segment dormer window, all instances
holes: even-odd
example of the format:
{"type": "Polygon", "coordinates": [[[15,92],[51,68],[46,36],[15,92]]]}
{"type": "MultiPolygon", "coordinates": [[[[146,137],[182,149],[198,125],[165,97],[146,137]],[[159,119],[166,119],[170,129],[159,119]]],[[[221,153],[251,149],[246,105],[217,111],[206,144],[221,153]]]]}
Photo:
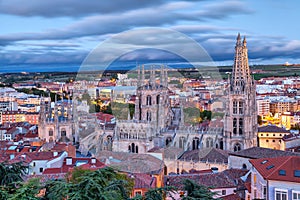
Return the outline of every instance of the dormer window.
{"type": "Polygon", "coordinates": [[[286,170],[279,170],[279,175],[282,176],[286,176],[286,170]]]}

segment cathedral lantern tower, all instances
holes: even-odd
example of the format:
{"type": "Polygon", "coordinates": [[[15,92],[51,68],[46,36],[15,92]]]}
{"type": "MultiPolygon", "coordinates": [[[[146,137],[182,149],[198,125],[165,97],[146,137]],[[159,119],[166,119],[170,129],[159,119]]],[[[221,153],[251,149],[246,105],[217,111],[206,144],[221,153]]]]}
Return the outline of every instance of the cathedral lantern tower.
{"type": "Polygon", "coordinates": [[[256,89],[254,81],[250,74],[250,71],[248,63],[248,56],[246,44],[246,37],[242,41],[239,33],[237,39],[235,50],[235,54],[233,68],[231,77],[229,80],[229,86],[227,92],[228,98],[226,107],[226,111],[224,119],[224,135],[225,149],[232,151],[237,151],[255,146],[257,146],[257,122],[256,99],[256,89]]]}

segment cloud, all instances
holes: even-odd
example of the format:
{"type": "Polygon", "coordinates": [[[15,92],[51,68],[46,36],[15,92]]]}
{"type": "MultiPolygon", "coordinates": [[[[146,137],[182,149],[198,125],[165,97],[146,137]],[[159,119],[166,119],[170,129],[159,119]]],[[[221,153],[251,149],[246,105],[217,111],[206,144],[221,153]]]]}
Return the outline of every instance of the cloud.
{"type": "MultiPolygon", "coordinates": [[[[21,33],[14,34],[0,35],[0,41],[6,41],[10,42],[26,40],[48,40],[67,39],[74,38],[97,35],[113,34],[128,30],[137,27],[144,27],[151,26],[155,27],[164,26],[177,26],[177,23],[181,21],[190,22],[201,21],[214,18],[226,17],[244,12],[248,14],[246,6],[241,3],[233,3],[230,1],[217,6],[216,4],[204,6],[205,11],[192,10],[192,11],[185,10],[185,8],[196,7],[195,2],[175,2],[167,3],[154,7],[146,7],[115,14],[117,13],[107,13],[84,17],[69,25],[59,29],[52,29],[41,32],[21,33]],[[215,9],[218,9],[217,15],[215,9]]],[[[51,11],[51,4],[49,7],[51,11]]]]}
{"type": "Polygon", "coordinates": [[[125,11],[157,5],[161,4],[165,1],[161,0],[153,0],[149,1],[145,0],[115,0],[111,1],[99,0],[91,0],[87,1],[77,0],[42,0],[44,1],[36,0],[31,0],[26,2],[25,4],[23,0],[2,0],[0,3],[0,13],[13,15],[24,16],[38,16],[50,18],[55,17],[79,17],[96,14],[117,13],[125,11]]]}

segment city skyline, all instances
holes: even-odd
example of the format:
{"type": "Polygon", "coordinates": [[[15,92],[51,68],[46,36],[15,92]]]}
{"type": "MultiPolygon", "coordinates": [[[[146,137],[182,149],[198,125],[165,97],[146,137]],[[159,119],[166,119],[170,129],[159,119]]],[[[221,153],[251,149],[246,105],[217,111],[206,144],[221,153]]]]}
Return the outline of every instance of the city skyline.
{"type": "MultiPolygon", "coordinates": [[[[18,70],[23,71],[41,67],[46,68],[50,71],[64,67],[75,70],[83,61],[90,51],[106,39],[120,32],[148,27],[165,28],[181,32],[199,43],[218,65],[231,65],[234,52],[232,48],[238,32],[247,37],[249,53],[249,59],[250,65],[261,64],[270,64],[299,63],[300,40],[297,34],[297,26],[294,22],[298,15],[297,8],[299,3],[295,1],[279,2],[265,1],[261,2],[253,1],[221,1],[217,0],[209,1],[163,1],[159,0],[151,1],[132,1],[126,5],[122,1],[102,2],[93,1],[88,3],[79,1],[49,1],[39,2],[34,0],[18,8],[19,0],[12,1],[1,1],[0,6],[1,23],[4,27],[0,35],[0,47],[2,51],[0,59],[1,72],[18,70]]],[[[171,61],[174,57],[161,52],[153,51],[141,58],[145,61],[162,60],[166,62],[171,61]]],[[[145,38],[142,34],[133,36],[135,40],[141,40],[151,43],[151,34],[145,38]]],[[[126,61],[135,61],[139,53],[135,56],[128,56],[126,61]]]]}

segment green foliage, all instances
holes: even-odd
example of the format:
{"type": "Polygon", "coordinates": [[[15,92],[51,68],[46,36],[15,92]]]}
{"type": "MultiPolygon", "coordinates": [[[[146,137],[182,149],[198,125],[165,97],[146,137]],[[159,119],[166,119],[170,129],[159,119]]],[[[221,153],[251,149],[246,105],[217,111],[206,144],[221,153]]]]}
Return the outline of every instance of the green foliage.
{"type": "Polygon", "coordinates": [[[22,177],[25,173],[27,169],[27,167],[23,165],[23,164],[19,162],[20,163],[7,164],[9,163],[0,163],[0,185],[3,186],[10,186],[14,184],[16,182],[22,181],[23,180],[22,177]]]}
{"type": "Polygon", "coordinates": [[[183,182],[184,186],[184,190],[187,192],[187,196],[185,196],[181,199],[184,200],[196,200],[200,199],[211,200],[216,199],[212,197],[217,194],[216,193],[209,190],[211,188],[206,187],[202,185],[200,185],[191,180],[187,179],[186,178],[183,182]]]}
{"type": "Polygon", "coordinates": [[[96,171],[83,170],[77,169],[71,174],[71,178],[65,180],[61,180],[51,181],[47,183],[46,188],[46,198],[53,200],[66,198],[69,200],[81,199],[84,200],[92,199],[115,200],[119,200],[128,199],[128,195],[132,188],[127,186],[132,186],[132,182],[130,185],[130,181],[126,176],[122,176],[117,173],[111,168],[107,167],[96,171]]]}
{"type": "Polygon", "coordinates": [[[126,120],[128,117],[128,110],[129,108],[130,116],[133,117],[134,111],[134,106],[135,106],[134,104],[122,103],[116,102],[112,102],[111,105],[111,111],[112,113],[117,119],[122,120],[126,120]]]}
{"type": "Polygon", "coordinates": [[[17,188],[14,193],[9,194],[8,196],[8,200],[38,200],[42,198],[37,196],[42,188],[42,187],[40,184],[40,180],[36,178],[32,178],[34,179],[31,179],[27,182],[23,183],[19,183],[17,184],[17,188]]]}
{"type": "Polygon", "coordinates": [[[197,124],[203,122],[205,120],[211,120],[212,116],[212,112],[210,111],[205,110],[201,112],[198,108],[192,107],[187,107],[189,108],[184,108],[184,118],[186,123],[193,124],[197,124]]]}
{"type": "Polygon", "coordinates": [[[86,92],[82,95],[81,100],[82,102],[83,100],[87,101],[87,104],[90,105],[91,105],[91,99],[90,95],[86,92]]]}

